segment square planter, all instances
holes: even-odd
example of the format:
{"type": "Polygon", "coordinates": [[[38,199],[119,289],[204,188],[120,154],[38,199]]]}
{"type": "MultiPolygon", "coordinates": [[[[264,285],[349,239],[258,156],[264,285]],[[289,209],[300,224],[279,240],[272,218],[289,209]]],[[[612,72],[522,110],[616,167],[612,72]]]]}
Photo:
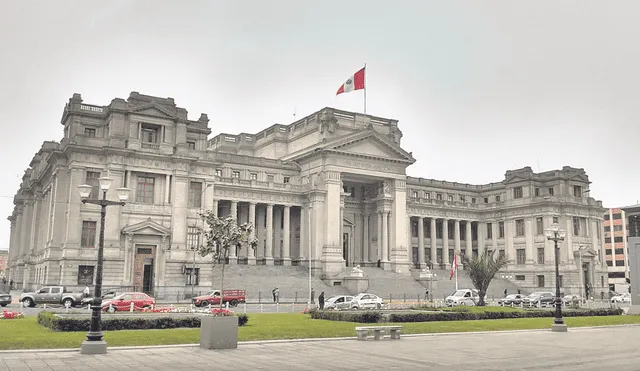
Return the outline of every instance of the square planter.
{"type": "Polygon", "coordinates": [[[238,316],[212,316],[206,315],[201,318],[200,335],[200,347],[207,349],[236,349],[238,344],[238,316]]]}

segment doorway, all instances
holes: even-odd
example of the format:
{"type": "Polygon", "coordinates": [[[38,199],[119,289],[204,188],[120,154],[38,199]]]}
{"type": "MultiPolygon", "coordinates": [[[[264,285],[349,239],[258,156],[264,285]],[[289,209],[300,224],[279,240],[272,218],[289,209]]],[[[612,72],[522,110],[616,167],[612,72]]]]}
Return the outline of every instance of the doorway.
{"type": "Polygon", "coordinates": [[[348,267],[350,266],[349,261],[349,233],[343,233],[342,239],[343,245],[343,258],[345,261],[346,266],[348,267]]]}
{"type": "Polygon", "coordinates": [[[154,272],[154,261],[156,245],[136,245],[133,278],[134,291],[143,292],[149,294],[153,292],[154,272]]]}

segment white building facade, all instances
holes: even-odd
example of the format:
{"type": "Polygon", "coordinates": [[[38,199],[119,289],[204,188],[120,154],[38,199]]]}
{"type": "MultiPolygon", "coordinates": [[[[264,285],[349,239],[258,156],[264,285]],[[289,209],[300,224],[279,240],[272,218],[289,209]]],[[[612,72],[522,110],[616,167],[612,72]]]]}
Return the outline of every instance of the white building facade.
{"type": "Polygon", "coordinates": [[[240,222],[253,222],[259,243],[255,250],[244,247],[231,253],[229,264],[307,266],[310,256],[313,274],[328,280],[338,280],[354,265],[377,267],[403,275],[426,266],[448,270],[455,254],[468,255],[490,250],[510,258],[507,271],[521,288],[548,289],[555,285],[553,248],[542,232],[554,222],[567,229],[567,238],[560,246],[560,267],[565,288],[576,286],[579,279],[597,289],[605,286],[606,268],[603,247],[602,203],[586,196],[590,182],[584,170],[570,167],[536,174],[529,167],[506,172],[505,180],[487,185],[475,185],[408,177],[405,170],[416,160],[400,146],[402,135],[397,121],[327,108],[288,125],[276,124],[256,134],[220,134],[210,139],[209,117],[203,113],[197,121],[187,119],[187,110],[176,106],[173,98],[159,98],[132,92],[127,100],[116,98],[107,106],[86,105],[79,94],[73,95],[63,112],[64,138],[59,142],[45,142],[29,165],[15,199],[12,216],[8,276],[26,288],[48,284],[84,287],[94,281],[99,225],[99,206],[80,203],[79,184],[97,185],[97,178],[107,176],[114,180],[107,197],[116,201],[116,188],[127,187],[133,191],[125,207],[109,207],[105,227],[105,255],[104,284],[150,291],[161,286],[211,285],[210,257],[196,257],[192,249],[200,243],[202,222],[198,215],[203,210],[215,210],[219,216],[233,216],[240,222]],[[584,278],[579,278],[580,265],[586,267],[584,278]]]}

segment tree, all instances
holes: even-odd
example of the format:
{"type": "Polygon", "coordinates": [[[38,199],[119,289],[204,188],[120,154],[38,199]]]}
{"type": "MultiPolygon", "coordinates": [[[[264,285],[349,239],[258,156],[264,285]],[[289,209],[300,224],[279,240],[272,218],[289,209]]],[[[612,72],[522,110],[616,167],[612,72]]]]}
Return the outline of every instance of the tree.
{"type": "Polygon", "coordinates": [[[464,258],[464,264],[467,269],[473,285],[478,291],[479,297],[478,306],[486,306],[485,299],[486,293],[491,282],[494,278],[495,274],[503,268],[507,266],[508,262],[506,256],[502,255],[498,256],[498,258],[494,258],[494,252],[486,250],[481,254],[470,258],[466,256],[464,258]]]}
{"type": "Polygon", "coordinates": [[[218,263],[222,263],[221,273],[220,296],[220,308],[222,309],[224,296],[223,292],[224,288],[224,270],[229,253],[231,248],[240,248],[245,247],[255,249],[258,240],[253,236],[253,224],[248,222],[238,226],[237,220],[231,217],[224,218],[220,218],[215,215],[214,211],[210,210],[200,214],[208,228],[204,233],[204,241],[198,248],[198,253],[203,257],[210,255],[212,256],[212,269],[218,263]]]}

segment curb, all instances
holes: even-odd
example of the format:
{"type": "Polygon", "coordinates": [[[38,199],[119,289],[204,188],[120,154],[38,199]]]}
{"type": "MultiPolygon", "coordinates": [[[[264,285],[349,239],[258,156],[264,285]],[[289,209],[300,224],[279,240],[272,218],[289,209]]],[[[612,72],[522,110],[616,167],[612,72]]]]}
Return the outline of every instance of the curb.
{"type": "MultiPolygon", "coordinates": [[[[427,337],[454,336],[494,334],[519,333],[549,332],[549,329],[524,329],[522,330],[477,331],[467,332],[429,333],[415,334],[403,334],[402,337],[410,338],[427,337]]],[[[324,342],[356,340],[357,338],[354,336],[352,337],[318,338],[288,339],[268,340],[239,341],[237,346],[270,344],[293,343],[324,342]]],[[[188,348],[199,347],[199,343],[191,344],[178,344],[158,345],[136,346],[116,346],[107,348],[112,351],[125,350],[163,349],[180,348],[188,348]]],[[[68,348],[48,349],[28,349],[6,350],[0,350],[0,355],[5,354],[28,353],[53,353],[78,352],[80,348],[68,348]]],[[[577,331],[606,329],[611,328],[640,327],[640,324],[625,324],[621,325],[611,325],[580,327],[572,327],[571,332],[577,331]]]]}

